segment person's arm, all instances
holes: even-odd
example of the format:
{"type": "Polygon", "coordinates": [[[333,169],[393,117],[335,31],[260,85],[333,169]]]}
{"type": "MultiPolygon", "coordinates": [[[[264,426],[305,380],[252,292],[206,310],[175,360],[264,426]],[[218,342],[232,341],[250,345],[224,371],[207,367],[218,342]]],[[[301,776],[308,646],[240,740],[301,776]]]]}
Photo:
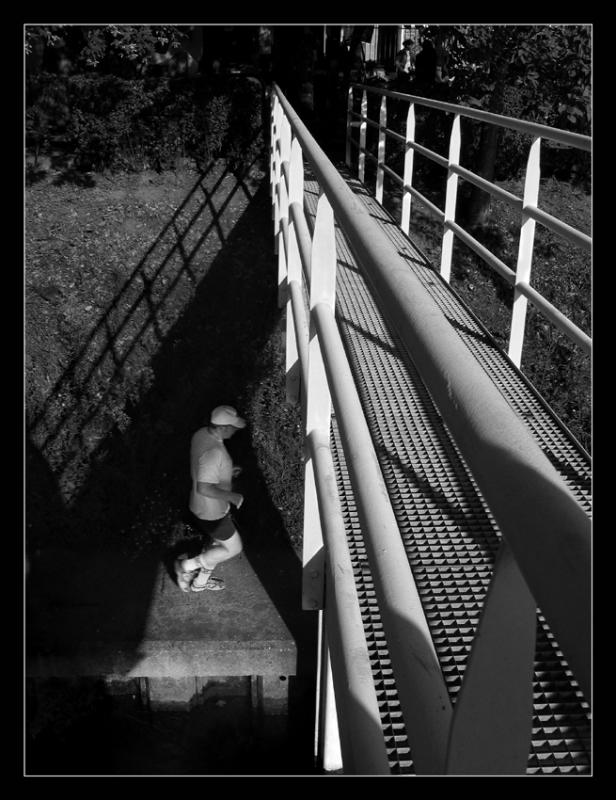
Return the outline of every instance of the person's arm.
{"type": "Polygon", "coordinates": [[[243,502],[244,498],[240,493],[229,490],[226,490],[217,485],[212,483],[198,482],[197,485],[197,492],[205,497],[230,503],[239,508],[243,502]]]}

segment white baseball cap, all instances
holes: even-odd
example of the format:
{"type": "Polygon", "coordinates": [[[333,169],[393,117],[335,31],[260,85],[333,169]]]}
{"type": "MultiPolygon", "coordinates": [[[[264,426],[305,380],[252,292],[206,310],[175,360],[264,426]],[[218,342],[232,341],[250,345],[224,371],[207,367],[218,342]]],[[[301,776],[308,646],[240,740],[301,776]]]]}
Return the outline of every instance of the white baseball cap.
{"type": "Polygon", "coordinates": [[[226,405],[215,407],[211,414],[211,423],[217,425],[230,425],[239,429],[246,428],[246,421],[238,415],[237,411],[233,407],[226,405]]]}

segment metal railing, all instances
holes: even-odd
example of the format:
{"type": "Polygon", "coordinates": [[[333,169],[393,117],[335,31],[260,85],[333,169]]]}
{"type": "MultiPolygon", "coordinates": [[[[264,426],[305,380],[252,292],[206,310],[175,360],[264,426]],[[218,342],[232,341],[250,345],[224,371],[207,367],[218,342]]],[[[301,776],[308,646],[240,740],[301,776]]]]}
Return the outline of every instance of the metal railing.
{"type": "Polygon", "coordinates": [[[591,151],[591,137],[454,104],[358,84],[351,84],[348,95],[346,145],[346,163],[351,168],[351,145],[358,149],[358,177],[364,183],[366,157],[376,163],[375,195],[378,202],[383,203],[384,178],[386,174],[402,187],[403,192],[400,226],[407,235],[409,231],[412,198],[418,200],[443,226],[440,271],[445,280],[450,281],[454,238],[457,237],[514,288],[508,355],[518,368],[521,362],[528,300],[545,317],[585,352],[591,352],[591,338],[530,285],[536,222],[540,223],[584,252],[591,252],[592,240],[588,235],[538,208],[541,141],[546,140],[587,152],[591,151]],[[523,198],[518,197],[460,165],[462,117],[518,131],[532,138],[527,162],[523,198]],[[515,272],[455,221],[458,185],[460,178],[518,209],[521,214],[520,237],[515,272]],[[415,141],[416,106],[439,110],[453,115],[448,157],[444,157],[415,141]],[[414,158],[415,152],[447,169],[445,207],[442,211],[413,186],[414,158]],[[408,103],[405,136],[387,127],[387,97],[408,103]],[[385,163],[387,136],[405,145],[403,176],[399,175],[385,163]],[[368,92],[381,97],[378,123],[368,118],[368,92]],[[368,125],[378,130],[377,156],[372,155],[366,148],[368,125]],[[354,111],[355,91],[361,92],[360,112],[354,111]],[[350,133],[354,127],[360,128],[357,141],[350,133]]]}
{"type": "Polygon", "coordinates": [[[388,774],[389,766],[346,538],[330,446],[332,402],[334,407],[366,545],[415,770],[419,774],[502,774],[525,771],[532,720],[532,677],[537,605],[541,608],[586,696],[590,696],[590,524],[587,516],[529,432],[455,332],[405,262],[313,138],[277,86],[272,87],[270,170],[274,227],[278,257],[279,301],[287,306],[287,397],[292,402],[301,397],[306,432],[303,607],[320,612],[322,669],[319,686],[319,750],[326,770],[341,766],[349,773],[388,774]],[[456,706],[453,710],[335,319],[336,257],[335,223],[342,230],[358,263],[377,291],[385,314],[404,342],[478,484],[504,537],[456,706]],[[306,162],[321,189],[312,234],[304,210],[304,166],[306,162]]]}

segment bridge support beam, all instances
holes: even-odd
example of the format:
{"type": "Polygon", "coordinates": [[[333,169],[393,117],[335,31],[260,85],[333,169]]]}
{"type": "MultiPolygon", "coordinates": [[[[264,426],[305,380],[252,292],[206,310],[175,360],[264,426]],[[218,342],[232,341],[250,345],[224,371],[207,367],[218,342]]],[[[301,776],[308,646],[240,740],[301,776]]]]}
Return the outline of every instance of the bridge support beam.
{"type": "Polygon", "coordinates": [[[535,602],[520,572],[509,546],[502,542],[460,691],[455,704],[448,748],[447,775],[507,775],[526,774],[532,731],[533,705],[533,672],[535,653],[537,617],[535,602]]]}

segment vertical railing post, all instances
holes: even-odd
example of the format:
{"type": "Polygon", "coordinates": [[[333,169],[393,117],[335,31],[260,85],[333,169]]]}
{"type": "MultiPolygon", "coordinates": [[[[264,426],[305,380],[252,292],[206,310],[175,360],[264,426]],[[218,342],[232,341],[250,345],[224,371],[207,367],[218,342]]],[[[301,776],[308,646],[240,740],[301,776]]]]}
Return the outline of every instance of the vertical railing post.
{"type": "MultiPolygon", "coordinates": [[[[308,610],[323,609],[325,589],[325,557],[315,476],[315,467],[308,443],[311,432],[316,430],[328,437],[331,423],[331,400],[325,367],[311,311],[317,302],[327,302],[333,309],[335,302],[336,253],[333,211],[327,197],[322,192],[318,201],[312,243],[309,295],[311,315],[309,336],[306,423],[305,429],[306,437],[304,488],[303,552],[302,607],[308,610]]],[[[325,625],[325,614],[321,613],[319,632],[319,651],[321,655],[317,723],[318,751],[323,764],[334,769],[341,759],[333,685],[325,625]]]]}
{"type": "MultiPolygon", "coordinates": [[[[313,312],[315,305],[325,303],[334,311],[336,274],[336,249],[333,211],[326,195],[322,193],[318,201],[312,243],[310,285],[309,290],[311,316],[310,325],[307,408],[306,413],[306,441],[313,430],[317,430],[328,436],[331,423],[331,398],[324,364],[314,323],[313,312]]],[[[323,542],[314,474],[314,465],[310,452],[306,448],[305,465],[305,478],[303,544],[303,609],[314,609],[323,607],[324,561],[323,542]]]]}
{"type": "Polygon", "coordinates": [[[279,105],[279,99],[274,91],[271,95],[270,112],[270,195],[272,203],[272,219],[274,219],[275,211],[274,212],[276,178],[275,163],[276,141],[277,134],[276,123],[279,105]]]}
{"type": "Polygon", "coordinates": [[[456,201],[457,201],[458,176],[450,167],[459,165],[461,142],[461,131],[460,114],[455,114],[453,122],[449,148],[449,161],[445,206],[444,231],[442,245],[440,273],[448,283],[450,279],[454,237],[454,232],[448,227],[447,222],[455,222],[456,201]]]}
{"type": "Polygon", "coordinates": [[[319,717],[336,714],[336,719],[322,726],[325,740],[323,749],[329,754],[323,759],[326,769],[336,769],[341,754],[345,774],[390,774],[390,767],[382,727],[378,700],[350,553],[347,540],[345,522],[341,508],[335,468],[331,453],[330,438],[314,430],[309,441],[311,453],[315,461],[315,473],[326,556],[325,596],[324,611],[318,613],[331,663],[332,689],[327,688],[319,709],[319,717]],[[335,695],[335,705],[327,699],[335,695]]]}
{"type": "Polygon", "coordinates": [[[281,308],[285,306],[287,299],[287,261],[288,239],[289,198],[287,181],[283,169],[283,164],[289,165],[291,145],[291,131],[288,119],[283,115],[280,124],[279,151],[278,211],[278,225],[277,234],[278,246],[277,250],[278,256],[278,304],[281,308]]]}
{"type": "MultiPolygon", "coordinates": [[[[342,769],[343,763],[335,693],[330,652],[327,631],[327,623],[325,622],[323,632],[323,685],[324,689],[321,708],[322,721],[321,736],[321,764],[324,771],[331,772],[342,769]]],[[[323,611],[324,621],[327,617],[327,611],[323,611]]]]}
{"type": "Polygon", "coordinates": [[[367,93],[365,89],[362,94],[361,109],[361,114],[359,144],[358,169],[358,178],[363,184],[365,177],[365,154],[367,130],[367,124],[366,120],[368,104],[367,103],[367,93]]]}
{"type": "Polygon", "coordinates": [[[410,225],[410,220],[412,196],[404,187],[412,185],[414,158],[414,150],[411,145],[415,140],[415,104],[411,102],[408,109],[406,126],[404,170],[403,177],[403,190],[401,220],[401,228],[408,236],[410,225]]]}
{"type": "Polygon", "coordinates": [[[515,284],[511,326],[508,354],[510,358],[516,366],[520,367],[523,347],[527,306],[527,298],[519,292],[517,287],[521,283],[530,284],[530,278],[534,244],[535,228],[535,220],[525,213],[525,209],[529,207],[537,208],[540,180],[540,154],[541,140],[538,136],[533,138],[527,163],[523,201],[523,206],[515,284]]]}
{"type": "MultiPolygon", "coordinates": [[[[297,338],[304,337],[308,342],[308,332],[300,329],[296,331],[296,323],[294,318],[291,295],[288,291],[286,314],[286,398],[288,403],[296,404],[300,398],[301,376],[297,338]]],[[[302,151],[299,141],[294,137],[291,144],[289,167],[289,208],[294,202],[302,206],[303,202],[304,182],[304,175],[302,151]]],[[[302,285],[302,267],[295,222],[289,213],[288,228],[288,247],[287,274],[288,288],[295,281],[300,288],[302,285]]]]}
{"type": "Polygon", "coordinates": [[[280,139],[283,111],[281,103],[276,99],[274,113],[273,132],[274,132],[272,145],[273,147],[273,195],[272,199],[273,207],[274,231],[274,252],[277,256],[279,244],[279,223],[280,219],[279,212],[279,186],[281,174],[280,139]]]}
{"type": "Polygon", "coordinates": [[[455,704],[448,747],[447,774],[505,775],[525,774],[527,765],[532,732],[533,704],[533,673],[537,619],[535,602],[521,574],[508,544],[504,540],[501,545],[466,669],[462,685],[455,704]]]}
{"type": "Polygon", "coordinates": [[[347,167],[351,168],[351,144],[352,122],[352,117],[354,98],[354,91],[352,86],[349,86],[347,100],[346,142],[345,157],[345,162],[347,167]]]}
{"type": "Polygon", "coordinates": [[[285,304],[287,296],[287,277],[286,254],[285,231],[288,224],[288,194],[286,182],[282,175],[277,187],[278,198],[279,219],[277,235],[278,243],[277,254],[278,270],[278,305],[281,309],[285,304]]]}
{"type": "Polygon", "coordinates": [[[386,135],[385,130],[387,126],[387,108],[386,104],[387,98],[384,94],[381,100],[379,119],[379,132],[377,156],[377,164],[376,185],[375,198],[381,205],[383,200],[384,172],[383,166],[385,161],[386,139],[386,135]]]}
{"type": "Polygon", "coordinates": [[[317,666],[317,696],[315,722],[315,754],[318,764],[324,771],[329,772],[341,769],[343,765],[333,678],[325,619],[326,611],[319,611],[319,620],[318,638],[319,644],[317,666]]]}

